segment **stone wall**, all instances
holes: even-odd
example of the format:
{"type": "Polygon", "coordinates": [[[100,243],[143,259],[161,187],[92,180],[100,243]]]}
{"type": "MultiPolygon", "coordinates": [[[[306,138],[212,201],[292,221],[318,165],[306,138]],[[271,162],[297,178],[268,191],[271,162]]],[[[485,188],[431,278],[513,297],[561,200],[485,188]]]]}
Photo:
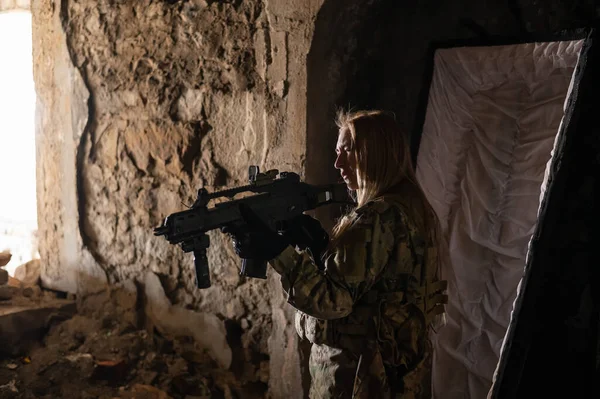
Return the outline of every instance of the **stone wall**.
{"type": "Polygon", "coordinates": [[[205,187],[210,191],[246,183],[248,165],[255,164],[264,169],[303,171],[306,142],[306,59],[312,36],[312,22],[321,1],[149,1],[131,2],[59,1],[40,0],[32,3],[34,23],[34,71],[38,98],[37,119],[39,232],[44,284],[49,287],[84,294],[103,286],[133,279],[144,282],[149,271],[158,277],[172,305],[219,316],[226,323],[230,343],[234,349],[232,369],[267,389],[263,376],[267,365],[278,374],[267,382],[274,397],[302,397],[302,381],[297,338],[293,326],[293,312],[282,296],[277,277],[271,274],[267,281],[241,279],[238,274],[239,262],[226,238],[219,231],[211,235],[210,261],[212,287],[203,291],[195,288],[192,257],[152,233],[165,216],[192,203],[198,188],[205,187]]]}
{"type": "MultiPolygon", "coordinates": [[[[151,233],[166,215],[192,203],[197,189],[203,186],[210,191],[245,183],[248,165],[298,171],[313,183],[330,182],[338,177],[332,167],[335,130],[332,120],[336,106],[381,107],[394,111],[408,132],[418,127],[417,109],[425,70],[430,61],[428,49],[432,41],[549,31],[583,26],[599,12],[592,0],[569,2],[478,2],[471,0],[442,4],[435,2],[402,3],[390,0],[296,0],[166,1],[146,0],[135,2],[33,0],[34,29],[34,71],[38,97],[37,136],[39,232],[44,284],[53,288],[82,293],[103,285],[134,279],[145,281],[148,271],[157,276],[172,305],[215,315],[225,321],[234,353],[233,367],[239,375],[255,375],[260,386],[260,366],[267,364],[276,377],[268,379],[272,397],[301,397],[307,379],[292,322],[293,313],[282,297],[277,278],[271,274],[266,282],[238,278],[238,262],[227,240],[218,232],[211,234],[210,263],[213,286],[205,290],[195,289],[191,256],[151,233]]],[[[335,211],[317,213],[329,228],[335,211]]]]}

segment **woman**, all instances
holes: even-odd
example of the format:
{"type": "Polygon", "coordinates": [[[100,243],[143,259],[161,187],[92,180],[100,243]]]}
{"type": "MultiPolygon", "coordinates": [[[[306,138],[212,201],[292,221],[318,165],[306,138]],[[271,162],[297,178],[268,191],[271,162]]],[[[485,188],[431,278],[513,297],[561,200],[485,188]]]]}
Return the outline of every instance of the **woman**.
{"type": "Polygon", "coordinates": [[[282,237],[257,227],[255,232],[235,235],[236,252],[241,256],[266,259],[281,276],[281,282],[289,303],[297,309],[296,328],[299,335],[313,343],[309,363],[311,378],[310,398],[430,398],[431,345],[427,333],[435,316],[443,313],[445,282],[437,280],[438,261],[437,222],[435,214],[416,181],[406,138],[391,115],[381,111],[361,111],[352,113],[339,113],[337,122],[339,129],[335,165],[357,202],[357,207],[341,219],[335,227],[330,241],[318,222],[307,216],[300,221],[301,227],[282,237]],[[295,250],[289,244],[308,248],[312,251],[295,250]],[[302,238],[299,230],[310,233],[302,238]],[[272,245],[260,247],[265,241],[272,245]]]}

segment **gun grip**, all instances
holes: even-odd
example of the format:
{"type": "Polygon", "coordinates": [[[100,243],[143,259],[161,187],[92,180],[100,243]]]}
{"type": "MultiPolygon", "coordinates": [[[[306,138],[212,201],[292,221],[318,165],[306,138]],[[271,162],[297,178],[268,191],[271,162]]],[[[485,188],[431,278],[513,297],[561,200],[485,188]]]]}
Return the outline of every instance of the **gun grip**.
{"type": "Polygon", "coordinates": [[[240,275],[255,278],[266,279],[267,262],[263,260],[249,259],[242,259],[242,265],[240,275]]]}
{"type": "Polygon", "coordinates": [[[197,288],[208,288],[211,286],[209,269],[207,256],[206,255],[206,248],[193,249],[194,263],[196,275],[196,284],[197,288]]]}

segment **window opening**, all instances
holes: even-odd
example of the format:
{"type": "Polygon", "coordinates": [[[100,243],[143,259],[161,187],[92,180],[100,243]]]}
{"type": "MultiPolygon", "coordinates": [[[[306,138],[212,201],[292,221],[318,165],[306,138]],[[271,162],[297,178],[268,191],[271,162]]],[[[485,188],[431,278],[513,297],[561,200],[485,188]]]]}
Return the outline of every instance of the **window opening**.
{"type": "Polygon", "coordinates": [[[36,97],[33,80],[32,45],[32,32],[31,13],[23,11],[0,12],[0,252],[6,250],[11,252],[12,258],[5,268],[12,276],[17,266],[39,257],[36,243],[37,219],[35,159],[35,130],[34,121],[36,97]]]}

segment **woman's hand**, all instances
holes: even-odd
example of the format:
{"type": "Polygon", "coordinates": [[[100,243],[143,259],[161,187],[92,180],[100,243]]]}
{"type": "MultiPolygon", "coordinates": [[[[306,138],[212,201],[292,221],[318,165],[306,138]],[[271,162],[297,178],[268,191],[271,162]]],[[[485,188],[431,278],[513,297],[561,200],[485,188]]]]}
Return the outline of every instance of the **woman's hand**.
{"type": "Polygon", "coordinates": [[[220,229],[224,233],[229,234],[232,238],[234,250],[239,257],[245,259],[252,259],[269,261],[279,255],[289,244],[285,238],[269,229],[249,207],[240,204],[240,212],[246,223],[242,226],[227,226],[220,229]]]}
{"type": "Polygon", "coordinates": [[[329,243],[329,235],[322,227],[321,223],[317,220],[307,215],[302,215],[289,222],[290,228],[285,231],[284,235],[291,245],[298,246],[301,250],[310,249],[311,253],[315,259],[320,257],[327,247],[329,243]]]}
{"type": "Polygon", "coordinates": [[[296,246],[302,250],[309,249],[314,258],[319,258],[326,248],[329,242],[329,237],[327,233],[322,227],[319,221],[307,215],[301,215],[288,222],[288,227],[282,235],[275,233],[248,207],[241,204],[240,211],[245,223],[240,226],[226,226],[220,230],[231,236],[236,254],[242,258],[247,259],[271,260],[277,256],[289,245],[296,246]]]}

